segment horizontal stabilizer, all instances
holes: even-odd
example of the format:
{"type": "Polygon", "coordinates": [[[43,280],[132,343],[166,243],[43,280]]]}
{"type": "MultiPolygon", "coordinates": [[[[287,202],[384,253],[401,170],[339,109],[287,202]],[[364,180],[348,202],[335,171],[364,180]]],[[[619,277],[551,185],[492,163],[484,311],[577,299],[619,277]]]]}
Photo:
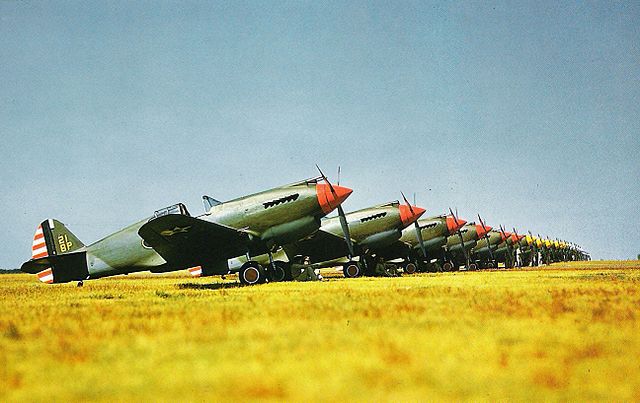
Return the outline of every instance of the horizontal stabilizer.
{"type": "Polygon", "coordinates": [[[79,251],[60,255],[53,255],[41,258],[29,260],[22,265],[20,269],[21,271],[32,274],[37,274],[40,281],[48,283],[61,283],[85,280],[90,276],[87,268],[86,255],[86,251],[79,251]]]}

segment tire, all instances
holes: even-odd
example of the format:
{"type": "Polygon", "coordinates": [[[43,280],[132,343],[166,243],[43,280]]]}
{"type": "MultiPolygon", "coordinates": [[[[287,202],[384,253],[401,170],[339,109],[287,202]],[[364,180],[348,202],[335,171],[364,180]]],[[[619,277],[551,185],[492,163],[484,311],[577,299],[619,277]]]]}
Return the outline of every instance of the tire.
{"type": "Polygon", "coordinates": [[[346,263],[343,266],[343,273],[346,278],[352,278],[359,277],[362,273],[360,266],[357,262],[351,261],[346,263]]]}
{"type": "Polygon", "coordinates": [[[249,261],[242,266],[238,274],[240,279],[240,282],[244,285],[254,285],[264,283],[266,279],[266,275],[265,271],[258,263],[253,261],[249,261]]]}
{"type": "Polygon", "coordinates": [[[469,271],[470,270],[474,271],[478,269],[478,267],[475,263],[471,263],[469,267],[469,271]]]}
{"type": "Polygon", "coordinates": [[[415,274],[417,271],[417,266],[412,262],[408,262],[403,265],[403,269],[404,273],[409,274],[415,274]]]}
{"type": "Polygon", "coordinates": [[[269,265],[268,270],[268,275],[269,281],[276,282],[288,281],[292,280],[292,277],[289,264],[285,262],[281,261],[274,261],[273,265],[269,265]]]}
{"type": "Polygon", "coordinates": [[[447,271],[451,271],[453,269],[453,265],[449,262],[445,262],[443,265],[443,270],[449,272],[447,271]]]}

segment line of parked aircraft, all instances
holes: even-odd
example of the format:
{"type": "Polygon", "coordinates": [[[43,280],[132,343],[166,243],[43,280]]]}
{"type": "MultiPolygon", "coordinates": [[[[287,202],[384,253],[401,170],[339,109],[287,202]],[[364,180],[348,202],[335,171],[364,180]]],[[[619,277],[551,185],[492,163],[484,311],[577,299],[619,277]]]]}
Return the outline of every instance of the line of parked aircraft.
{"type": "Polygon", "coordinates": [[[506,231],[501,225],[498,230],[486,225],[478,214],[478,223],[465,221],[450,209],[448,214],[421,219],[426,210],[410,203],[403,194],[403,202],[394,201],[347,213],[342,209],[342,203],[352,194],[352,189],[331,183],[318,167],[319,176],[224,202],[203,195],[204,215],[192,216],[182,202],[159,210],[152,215],[89,245],[85,245],[60,222],[54,219],[45,220],[37,227],[32,246],[32,258],[21,266],[22,271],[36,275],[40,281],[47,283],[82,282],[86,280],[141,271],[159,273],[187,269],[193,276],[208,276],[238,273],[241,283],[249,285],[272,281],[283,281],[291,278],[289,261],[296,255],[309,256],[318,267],[340,267],[346,278],[373,274],[369,258],[373,256],[388,262],[395,262],[405,273],[412,274],[419,271],[443,271],[472,269],[538,265],[561,261],[589,259],[589,255],[575,244],[532,235],[506,231]],[[325,217],[335,209],[338,215],[329,218],[325,217]]]}

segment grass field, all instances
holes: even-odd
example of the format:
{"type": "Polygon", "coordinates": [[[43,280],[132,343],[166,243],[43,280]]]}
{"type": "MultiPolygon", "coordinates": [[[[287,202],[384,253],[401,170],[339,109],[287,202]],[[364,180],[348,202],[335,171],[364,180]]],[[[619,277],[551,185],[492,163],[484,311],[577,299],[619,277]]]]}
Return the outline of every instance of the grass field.
{"type": "Polygon", "coordinates": [[[169,276],[131,276],[88,281],[81,289],[72,284],[50,286],[38,283],[33,275],[13,274],[0,276],[0,401],[31,400],[152,400],[156,401],[213,400],[499,400],[640,401],[640,262],[629,262],[593,262],[530,270],[427,274],[398,278],[331,279],[320,283],[277,283],[245,288],[216,278],[191,279],[183,272],[169,276]]]}

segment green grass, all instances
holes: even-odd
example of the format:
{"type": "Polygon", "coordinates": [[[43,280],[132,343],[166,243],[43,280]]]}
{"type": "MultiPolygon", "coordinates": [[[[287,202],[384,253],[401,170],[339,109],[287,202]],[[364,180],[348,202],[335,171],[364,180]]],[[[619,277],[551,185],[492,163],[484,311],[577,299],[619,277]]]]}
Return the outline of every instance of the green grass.
{"type": "Polygon", "coordinates": [[[542,270],[495,271],[429,274],[398,278],[333,279],[320,283],[283,283],[244,287],[217,279],[190,279],[183,273],[166,276],[131,276],[88,281],[82,289],[72,284],[50,286],[38,283],[33,275],[13,274],[0,276],[0,400],[221,400],[522,400],[621,401],[640,400],[640,262],[633,263],[607,262],[555,266],[542,270]]]}

